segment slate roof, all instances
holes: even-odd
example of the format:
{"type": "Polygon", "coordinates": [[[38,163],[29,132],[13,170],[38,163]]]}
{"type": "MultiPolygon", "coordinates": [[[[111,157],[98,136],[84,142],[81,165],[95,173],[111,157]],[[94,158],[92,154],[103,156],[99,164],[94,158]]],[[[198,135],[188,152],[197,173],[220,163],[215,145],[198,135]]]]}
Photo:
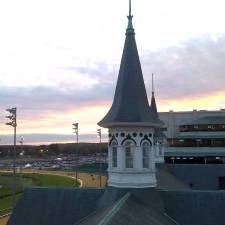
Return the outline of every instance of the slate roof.
{"type": "Polygon", "coordinates": [[[140,188],[142,189],[136,188],[121,188],[111,187],[107,187],[99,203],[99,208],[102,208],[107,207],[113,204],[119,200],[126,194],[129,192],[132,193],[133,196],[137,198],[145,204],[145,205],[153,207],[155,210],[163,212],[164,208],[163,203],[161,199],[159,194],[155,188],[140,188]]]}
{"type": "Polygon", "coordinates": [[[135,35],[132,23],[132,16],[128,16],[128,25],[122,58],[118,78],[114,98],[113,103],[109,111],[106,115],[98,124],[103,127],[109,127],[117,125],[130,125],[157,126],[161,126],[162,122],[156,117],[150,108],[149,105],[144,83],[141,66],[135,39],[135,35]]]}
{"type": "Polygon", "coordinates": [[[123,190],[115,188],[107,188],[106,192],[110,193],[111,192],[119,192],[123,193],[122,197],[121,197],[109,207],[104,207],[108,210],[104,210],[101,208],[98,210],[86,220],[78,224],[81,225],[113,225],[172,225],[176,224],[164,215],[164,211],[162,205],[160,207],[158,203],[161,203],[160,197],[157,192],[154,188],[150,188],[142,190],[138,189],[123,189],[123,190]]]}
{"type": "Polygon", "coordinates": [[[175,223],[167,217],[161,212],[157,211],[152,208],[147,206],[141,201],[138,198],[131,194],[124,204],[121,207],[109,220],[107,224],[108,225],[175,225],[175,223]]]}
{"type": "Polygon", "coordinates": [[[168,166],[167,164],[168,171],[180,180],[188,184],[192,183],[192,187],[193,189],[204,190],[218,190],[219,186],[219,177],[225,177],[225,164],[169,164],[168,166]]]}
{"type": "Polygon", "coordinates": [[[156,100],[155,99],[154,92],[152,92],[151,105],[152,106],[150,106],[152,111],[156,118],[157,117],[158,118],[159,117],[157,109],[156,100]]]}
{"type": "MultiPolygon", "coordinates": [[[[154,130],[154,140],[155,144],[157,142],[164,141],[162,140],[167,138],[166,137],[164,133],[163,132],[161,127],[156,127],[154,130]]],[[[157,109],[156,100],[154,94],[154,92],[152,92],[152,95],[150,108],[156,118],[160,118],[159,117],[157,109]]]]}
{"type": "Polygon", "coordinates": [[[156,164],[156,171],[157,187],[161,189],[174,190],[189,190],[191,189],[188,181],[181,179],[181,177],[177,176],[173,173],[171,173],[170,166],[168,169],[168,165],[162,164],[156,164]]]}
{"type": "Polygon", "coordinates": [[[111,214],[111,211],[114,210],[114,207],[117,207],[118,201],[114,203],[113,204],[108,206],[109,207],[100,208],[96,211],[95,211],[77,223],[73,225],[89,225],[102,224],[100,223],[104,220],[105,221],[108,214],[111,214]]]}
{"type": "Polygon", "coordinates": [[[99,200],[105,189],[98,189],[90,188],[92,189],[78,188],[30,188],[25,190],[22,197],[17,205],[14,210],[13,213],[8,222],[7,225],[72,225],[88,215],[97,209],[99,200]]]}
{"type": "Polygon", "coordinates": [[[177,224],[184,225],[224,225],[225,223],[224,209],[225,205],[225,191],[195,191],[193,190],[189,191],[185,191],[181,190],[179,191],[161,191],[161,195],[164,201],[165,206],[165,210],[168,215],[177,221],[177,224]]]}
{"type": "Polygon", "coordinates": [[[184,123],[183,125],[209,125],[207,124],[212,125],[222,125],[220,124],[224,125],[223,124],[225,125],[225,117],[223,116],[208,116],[206,117],[205,117],[198,119],[192,121],[188,123],[184,123]]]}
{"type": "Polygon", "coordinates": [[[103,212],[103,210],[97,210],[95,214],[79,225],[152,225],[224,225],[225,223],[224,213],[225,199],[225,191],[207,191],[185,190],[167,191],[169,190],[159,190],[151,188],[145,191],[146,200],[142,196],[142,190],[126,190],[127,192],[110,208],[103,212]],[[157,205],[157,201],[163,202],[163,209],[154,206],[157,205]],[[158,199],[149,199],[148,195],[152,196],[156,195],[158,199]]]}
{"type": "MultiPolygon", "coordinates": [[[[160,179],[166,179],[161,184],[164,189],[150,188],[131,189],[127,188],[118,188],[108,187],[104,189],[94,189],[50,188],[31,188],[26,190],[14,211],[7,225],[100,225],[187,225],[225,225],[224,209],[225,207],[225,191],[203,191],[189,190],[184,186],[180,185],[178,191],[177,180],[165,173],[160,179]],[[173,190],[166,189],[171,187],[173,190]]],[[[190,173],[190,178],[197,172],[194,170],[189,170],[188,167],[186,171],[190,173]]],[[[163,165],[156,169],[164,170],[163,165]]],[[[207,176],[212,176],[209,172],[207,176]]]]}

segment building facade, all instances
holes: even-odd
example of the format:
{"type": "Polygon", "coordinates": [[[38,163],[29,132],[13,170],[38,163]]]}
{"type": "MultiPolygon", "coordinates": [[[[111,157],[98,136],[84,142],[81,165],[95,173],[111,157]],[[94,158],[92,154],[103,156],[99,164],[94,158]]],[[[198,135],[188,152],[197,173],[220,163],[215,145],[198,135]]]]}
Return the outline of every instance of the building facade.
{"type": "Polygon", "coordinates": [[[167,138],[169,146],[177,146],[196,147],[200,146],[205,147],[225,147],[225,110],[223,109],[216,111],[211,111],[203,110],[197,111],[197,110],[182,112],[176,112],[172,111],[166,112],[159,112],[159,118],[164,122],[166,129],[164,132],[167,138]]]}
{"type": "Polygon", "coordinates": [[[166,154],[167,158],[172,157],[173,161],[177,159],[182,162],[186,161],[188,159],[192,159],[199,162],[201,161],[206,162],[210,160],[216,162],[225,162],[225,110],[223,109],[217,111],[197,110],[182,112],[174,112],[172,111],[159,113],[159,117],[164,123],[166,128],[164,132],[167,137],[167,145],[166,154]]]}

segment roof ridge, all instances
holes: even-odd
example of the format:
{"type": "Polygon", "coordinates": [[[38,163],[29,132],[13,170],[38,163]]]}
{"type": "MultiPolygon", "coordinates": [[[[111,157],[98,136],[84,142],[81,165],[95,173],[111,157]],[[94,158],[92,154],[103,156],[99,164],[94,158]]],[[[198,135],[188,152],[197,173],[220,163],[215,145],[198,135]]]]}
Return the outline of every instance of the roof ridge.
{"type": "Polygon", "coordinates": [[[175,224],[178,225],[180,225],[180,223],[179,223],[174,219],[166,213],[162,214],[165,216],[171,221],[175,224]]]}
{"type": "Polygon", "coordinates": [[[97,225],[107,225],[110,220],[119,210],[125,203],[127,201],[131,194],[129,193],[131,192],[127,192],[113,207],[106,215],[97,225]]]}
{"type": "Polygon", "coordinates": [[[75,222],[76,223],[72,225],[78,225],[83,223],[81,222],[83,222],[89,218],[97,212],[97,210],[95,210],[86,216],[80,219],[79,221],[75,222]]]}

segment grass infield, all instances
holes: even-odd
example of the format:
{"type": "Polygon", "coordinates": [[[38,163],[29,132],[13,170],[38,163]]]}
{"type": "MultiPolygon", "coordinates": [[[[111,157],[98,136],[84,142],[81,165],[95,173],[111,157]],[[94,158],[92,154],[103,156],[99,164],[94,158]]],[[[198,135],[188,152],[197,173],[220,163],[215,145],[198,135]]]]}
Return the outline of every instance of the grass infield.
{"type": "MultiPolygon", "coordinates": [[[[24,173],[20,174],[16,174],[16,199],[18,200],[23,192],[24,188],[29,187],[35,186],[44,187],[78,187],[79,185],[72,177],[55,175],[46,174],[32,173],[24,173]]],[[[0,175],[0,216],[5,214],[11,211],[12,201],[12,190],[13,180],[12,173],[5,173],[1,172],[0,175]]]]}

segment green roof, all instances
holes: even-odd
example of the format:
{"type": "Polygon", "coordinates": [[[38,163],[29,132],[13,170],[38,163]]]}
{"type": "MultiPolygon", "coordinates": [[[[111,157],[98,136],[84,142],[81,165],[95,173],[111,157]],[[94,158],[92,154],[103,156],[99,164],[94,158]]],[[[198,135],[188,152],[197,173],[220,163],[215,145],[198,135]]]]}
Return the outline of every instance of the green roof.
{"type": "Polygon", "coordinates": [[[225,137],[225,133],[223,134],[216,134],[216,131],[214,135],[212,134],[210,134],[210,135],[206,133],[203,137],[203,135],[200,135],[196,134],[183,136],[183,135],[178,136],[178,139],[224,139],[225,137]]]}
{"type": "Polygon", "coordinates": [[[179,157],[196,157],[213,156],[225,156],[225,147],[169,147],[165,149],[165,156],[168,157],[176,156],[179,157]]]}
{"type": "Polygon", "coordinates": [[[225,126],[225,116],[207,116],[209,117],[205,117],[191,121],[191,122],[184,123],[183,125],[207,125],[205,124],[213,125],[217,125],[224,124],[225,126]]]}

